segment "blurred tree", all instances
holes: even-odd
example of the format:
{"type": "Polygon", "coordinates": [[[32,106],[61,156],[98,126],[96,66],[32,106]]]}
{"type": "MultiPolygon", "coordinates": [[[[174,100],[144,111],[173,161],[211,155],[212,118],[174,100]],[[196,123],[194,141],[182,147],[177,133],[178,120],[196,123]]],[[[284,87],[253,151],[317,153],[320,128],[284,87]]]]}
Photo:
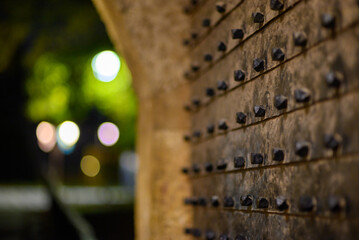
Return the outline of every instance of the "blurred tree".
{"type": "MultiPolygon", "coordinates": [[[[32,132],[35,125],[38,121],[46,120],[56,124],[69,119],[81,124],[86,123],[86,128],[90,128],[99,121],[112,121],[119,126],[121,133],[120,140],[111,151],[120,151],[134,148],[136,105],[135,98],[131,84],[131,75],[123,58],[120,72],[114,81],[107,83],[102,83],[95,79],[91,67],[91,59],[98,52],[113,48],[107,36],[105,28],[91,2],[87,0],[31,0],[1,0],[0,5],[0,43],[3,47],[0,56],[0,73],[4,86],[2,92],[3,100],[13,106],[6,106],[5,113],[8,111],[7,117],[1,120],[5,123],[19,121],[18,125],[32,129],[22,130],[15,126],[9,127],[7,136],[22,135],[26,132],[32,132]],[[104,116],[94,118],[93,112],[104,116]],[[91,124],[88,120],[89,116],[94,119],[91,124]],[[18,112],[13,111],[15,105],[18,112]]],[[[28,145],[29,138],[24,137],[17,147],[28,145]]],[[[31,153],[19,153],[18,159],[28,159],[31,153]]],[[[87,144],[82,140],[82,147],[87,144]]],[[[80,153],[74,157],[79,158],[80,153]]]]}

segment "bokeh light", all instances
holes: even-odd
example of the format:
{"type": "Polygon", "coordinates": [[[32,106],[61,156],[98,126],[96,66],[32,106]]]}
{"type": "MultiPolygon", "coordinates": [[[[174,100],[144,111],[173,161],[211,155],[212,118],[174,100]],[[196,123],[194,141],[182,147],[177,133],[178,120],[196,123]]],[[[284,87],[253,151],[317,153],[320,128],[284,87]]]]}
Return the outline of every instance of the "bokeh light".
{"type": "Polygon", "coordinates": [[[99,141],[104,145],[107,146],[111,146],[115,144],[118,140],[120,135],[120,132],[117,126],[114,124],[110,122],[105,122],[100,125],[97,132],[99,141]]]}
{"type": "Polygon", "coordinates": [[[41,150],[45,152],[50,152],[54,147],[56,143],[56,130],[55,126],[48,122],[43,121],[39,123],[36,129],[36,134],[38,142],[38,144],[41,150]]]}
{"type": "Polygon", "coordinates": [[[80,166],[82,171],[85,175],[90,177],[94,177],[99,173],[100,169],[100,164],[99,160],[95,157],[91,155],[85,155],[81,160],[80,166]]]}
{"type": "Polygon", "coordinates": [[[58,138],[62,144],[63,143],[65,146],[70,147],[74,145],[75,145],[78,140],[80,135],[80,131],[78,126],[74,122],[70,121],[66,121],[62,123],[61,123],[58,128],[58,138]]]}
{"type": "Polygon", "coordinates": [[[97,79],[103,82],[109,82],[113,80],[117,75],[120,69],[121,65],[120,59],[116,53],[112,51],[107,50],[99,53],[94,56],[91,66],[94,74],[97,79]]]}
{"type": "Polygon", "coordinates": [[[57,139],[57,145],[59,149],[63,154],[68,155],[72,153],[74,151],[76,144],[71,146],[67,145],[60,139],[59,134],[59,130],[57,127],[57,136],[56,141],[57,139]]]}

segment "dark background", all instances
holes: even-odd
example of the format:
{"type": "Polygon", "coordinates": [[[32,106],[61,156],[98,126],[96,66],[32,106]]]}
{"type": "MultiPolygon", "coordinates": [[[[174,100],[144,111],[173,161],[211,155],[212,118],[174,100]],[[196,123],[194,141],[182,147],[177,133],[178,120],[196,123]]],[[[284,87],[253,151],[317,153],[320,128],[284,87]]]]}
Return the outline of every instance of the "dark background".
{"type": "MultiPolygon", "coordinates": [[[[25,82],[31,73],[37,58],[46,52],[50,52],[73,66],[92,54],[104,49],[112,49],[112,45],[107,36],[105,28],[98,15],[91,1],[85,0],[1,0],[0,5],[0,62],[1,104],[0,121],[1,150],[0,185],[8,186],[23,185],[37,185],[46,186],[43,182],[50,181],[44,173],[47,162],[48,154],[41,152],[37,146],[35,131],[37,123],[32,121],[26,116],[25,111],[28,96],[25,90],[25,82]]],[[[62,215],[63,209],[58,208],[54,202],[49,211],[39,213],[35,211],[19,212],[0,212],[0,239],[58,239],[71,236],[67,239],[76,239],[78,235],[67,217],[62,215]]],[[[133,239],[133,207],[132,203],[110,208],[86,209],[78,211],[90,224],[99,239],[133,239]]],[[[70,185],[78,172],[71,167],[71,162],[75,163],[79,162],[82,147],[89,143],[95,143],[94,137],[96,130],[92,127],[99,123],[110,119],[94,107],[85,112],[81,111],[81,106],[76,106],[76,99],[71,104],[75,116],[79,113],[80,130],[82,134],[77,148],[73,154],[66,156],[65,168],[66,172],[63,182],[70,185]]],[[[109,179],[102,184],[114,185],[118,176],[109,174],[109,179]]],[[[134,144],[132,139],[125,147],[133,148],[134,144]]]]}

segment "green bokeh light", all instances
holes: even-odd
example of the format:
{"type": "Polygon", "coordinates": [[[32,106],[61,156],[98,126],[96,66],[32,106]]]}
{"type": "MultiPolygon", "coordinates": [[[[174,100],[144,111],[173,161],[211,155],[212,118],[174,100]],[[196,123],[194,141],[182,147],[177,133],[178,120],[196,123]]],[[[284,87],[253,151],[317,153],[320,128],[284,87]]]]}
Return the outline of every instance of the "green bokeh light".
{"type": "Polygon", "coordinates": [[[29,98],[26,111],[28,116],[33,122],[48,121],[54,124],[58,124],[68,119],[81,122],[87,117],[91,109],[96,108],[100,113],[113,122],[119,127],[122,134],[118,144],[130,148],[134,145],[136,109],[136,104],[135,95],[132,86],[132,79],[131,74],[123,58],[120,58],[121,63],[121,67],[115,79],[109,82],[102,82],[96,79],[93,73],[91,65],[92,57],[89,53],[86,58],[79,59],[76,65],[69,64],[51,54],[47,53],[38,58],[34,66],[31,76],[27,79],[26,88],[29,98]]]}

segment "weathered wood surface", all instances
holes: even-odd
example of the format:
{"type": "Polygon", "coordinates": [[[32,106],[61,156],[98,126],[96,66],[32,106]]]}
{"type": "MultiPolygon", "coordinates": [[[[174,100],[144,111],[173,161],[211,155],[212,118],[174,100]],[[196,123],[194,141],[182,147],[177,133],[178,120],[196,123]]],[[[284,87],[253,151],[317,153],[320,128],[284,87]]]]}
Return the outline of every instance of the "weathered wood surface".
{"type": "Polygon", "coordinates": [[[198,207],[195,212],[197,223],[196,228],[200,229],[202,233],[202,239],[206,239],[204,236],[205,232],[209,230],[214,232],[218,240],[220,235],[224,234],[228,236],[232,239],[239,235],[248,239],[254,240],[273,239],[307,239],[311,240],[324,239],[355,239],[358,235],[357,220],[354,221],[347,218],[335,217],[333,219],[323,218],[316,218],[309,216],[303,217],[289,216],[285,216],[278,214],[272,214],[253,211],[241,211],[221,210],[202,208],[198,207]],[[207,219],[204,223],[203,219],[207,219]]]}
{"type": "Polygon", "coordinates": [[[191,18],[191,31],[198,34],[198,38],[194,40],[192,45],[197,45],[202,39],[206,38],[208,34],[212,29],[216,29],[219,22],[223,21],[226,17],[231,15],[231,11],[241,5],[245,0],[227,0],[223,1],[213,0],[207,0],[193,15],[191,18]],[[216,10],[216,4],[222,2],[225,6],[225,10],[222,14],[216,10]],[[210,19],[210,27],[203,27],[202,24],[203,19],[210,19]]]}
{"type": "MultiPolygon", "coordinates": [[[[284,1],[283,11],[273,11],[269,6],[269,1],[243,1],[221,18],[214,17],[216,25],[208,30],[199,30],[201,38],[192,44],[191,60],[193,65],[198,65],[200,70],[190,73],[192,96],[187,102],[192,116],[192,128],[188,133],[190,137],[188,144],[192,146],[192,164],[187,166],[193,186],[192,194],[183,199],[189,209],[194,209],[194,225],[189,227],[194,238],[201,232],[201,238],[207,239],[205,233],[212,230],[218,240],[221,234],[234,239],[239,234],[247,239],[356,239],[359,235],[359,201],[358,186],[359,128],[356,123],[359,111],[359,8],[356,1],[313,1],[284,1]],[[342,142],[337,150],[328,149],[324,139],[327,134],[335,135],[342,142]],[[341,87],[329,86],[325,78],[330,71],[341,75],[341,87]],[[294,46],[293,32],[304,32],[308,39],[305,47],[294,46]],[[300,197],[309,196],[313,201],[313,210],[307,212],[299,208],[300,197]],[[335,28],[323,28],[321,16],[325,13],[335,16],[335,28]],[[298,88],[310,93],[310,101],[300,104],[295,98],[295,92],[298,88]],[[303,141],[309,146],[308,156],[300,157],[296,152],[296,143],[303,141]],[[334,196],[341,201],[341,209],[337,212],[331,211],[327,201],[334,196]],[[287,98],[287,107],[279,110],[273,105],[278,94],[287,98]],[[243,40],[233,40],[230,33],[232,28],[242,28],[245,34],[243,40]],[[285,57],[282,61],[272,60],[272,49],[277,47],[283,50],[285,57]],[[280,195],[287,199],[288,209],[284,211],[278,209],[275,202],[280,195]],[[262,12],[266,18],[262,24],[252,22],[252,12],[262,12]],[[254,71],[253,60],[257,58],[263,59],[265,63],[263,71],[254,71]],[[243,206],[239,198],[248,194],[253,197],[253,204],[249,207],[243,206]],[[274,161],[274,149],[281,149],[284,153],[284,161],[274,161]],[[264,117],[256,117],[253,108],[260,105],[265,108],[264,117]],[[265,198],[270,202],[267,209],[258,208],[258,198],[265,198]],[[234,70],[242,70],[245,74],[245,80],[235,81],[234,70]],[[246,123],[237,123],[236,112],[246,113],[246,123]],[[229,87],[224,92],[216,88],[219,81],[225,81],[229,87]],[[234,201],[234,207],[224,207],[225,197],[231,197],[234,201]],[[253,154],[262,154],[263,162],[259,164],[253,162],[253,154]],[[226,44],[227,50],[223,52],[216,50],[220,40],[226,44]],[[210,205],[212,196],[218,197],[220,206],[214,207],[210,205]],[[243,167],[234,166],[237,157],[243,157],[243,167]],[[213,60],[205,63],[203,55],[208,53],[213,56],[213,60]],[[228,129],[219,129],[219,123],[224,120],[228,129]],[[215,92],[214,96],[206,96],[208,87],[215,92]],[[207,127],[214,126],[214,132],[208,132],[207,127]]],[[[198,22],[207,14],[205,5],[194,15],[194,21],[198,22]]]]}
{"type": "MultiPolygon", "coordinates": [[[[310,10],[306,5],[314,1],[301,2],[294,8],[282,17],[272,23],[257,34],[242,43],[232,52],[227,55],[223,59],[212,66],[207,70],[201,72],[201,68],[196,74],[193,83],[193,97],[199,97],[204,96],[204,92],[203,88],[199,86],[205,84],[209,87],[216,87],[218,81],[227,81],[230,89],[243,83],[234,81],[233,76],[234,71],[239,69],[243,71],[246,75],[244,82],[248,81],[262,74],[275,67],[283,65],[283,61],[273,61],[271,55],[272,48],[282,48],[285,54],[285,60],[308,52],[310,47],[315,45],[333,35],[333,31],[321,27],[319,11],[310,10]],[[305,48],[294,46],[293,39],[293,32],[305,32],[308,39],[307,45],[305,48]],[[257,73],[253,68],[253,60],[257,58],[265,59],[265,70],[257,73]]],[[[351,8],[349,6],[345,9],[354,9],[346,21],[342,20],[343,26],[337,24],[338,28],[336,35],[340,36],[342,30],[359,21],[359,7],[355,6],[351,8]]],[[[214,41],[212,49],[205,45],[207,51],[211,49],[220,55],[216,49],[218,41],[214,41]]],[[[202,53],[199,53],[197,58],[202,59],[202,53]]],[[[230,32],[228,29],[227,33],[229,36],[230,32]]],[[[207,52],[204,49],[203,53],[207,52]]]]}
{"type": "MultiPolygon", "coordinates": [[[[287,114],[298,109],[305,107],[307,108],[315,103],[339,96],[359,88],[359,54],[351,54],[359,52],[359,24],[333,39],[327,41],[317,45],[301,56],[297,57],[275,69],[250,81],[245,81],[239,85],[233,80],[229,83],[238,85],[233,89],[213,98],[203,96],[207,87],[213,87],[217,82],[211,83],[209,78],[207,82],[199,82],[196,86],[197,91],[202,93],[201,101],[202,105],[197,110],[193,112],[193,131],[198,130],[202,132],[202,136],[199,141],[223,132],[217,128],[218,122],[222,119],[226,120],[229,130],[243,127],[263,121],[283,114],[287,114]],[[343,73],[343,82],[339,88],[335,88],[329,87],[326,81],[326,76],[331,70],[343,73]],[[311,96],[309,103],[297,103],[295,99],[294,92],[298,89],[307,89],[311,96]],[[287,109],[277,110],[274,105],[274,98],[278,95],[282,95],[288,98],[287,109]],[[254,105],[261,105],[265,107],[266,112],[264,117],[255,117],[253,110],[254,105]],[[236,112],[244,112],[247,116],[245,124],[240,124],[236,122],[236,112]],[[216,127],[214,134],[208,134],[206,129],[209,124],[214,124],[216,127]]],[[[333,115],[333,120],[337,117],[333,115]]]]}
{"type": "Polygon", "coordinates": [[[214,231],[216,235],[225,234],[229,235],[232,239],[239,234],[249,239],[355,239],[359,232],[358,227],[359,215],[358,206],[354,204],[359,201],[355,188],[359,187],[357,182],[351,182],[346,180],[356,178],[359,166],[358,156],[343,158],[339,160],[334,158],[329,161],[321,161],[313,162],[310,166],[306,164],[295,165],[282,168],[274,168],[261,171],[251,171],[240,173],[224,174],[211,177],[211,181],[205,178],[199,178],[194,181],[194,190],[197,194],[196,196],[205,197],[209,200],[211,196],[218,195],[220,202],[220,207],[202,206],[195,206],[195,227],[201,229],[203,233],[208,230],[214,231]],[[304,195],[315,198],[315,206],[312,212],[303,212],[298,209],[299,198],[304,195]],[[346,206],[338,212],[329,212],[328,199],[333,196],[346,199],[346,206]],[[288,210],[279,211],[275,204],[275,199],[279,196],[286,197],[289,206],[288,210]],[[254,197],[253,205],[249,207],[240,206],[240,197],[248,194],[254,197]],[[233,196],[235,203],[234,208],[223,207],[223,200],[224,196],[233,196]],[[258,198],[266,198],[269,202],[269,209],[260,209],[257,202],[258,198]],[[343,180],[342,172],[347,172],[343,180]]]}
{"type": "MultiPolygon", "coordinates": [[[[224,74],[232,72],[230,67],[235,66],[239,67],[243,64],[247,64],[241,68],[247,73],[247,76],[251,78],[261,73],[253,72],[251,61],[255,58],[263,58],[267,60],[266,65],[267,70],[280,63],[271,60],[270,54],[273,47],[279,47],[283,48],[287,59],[305,50],[299,47],[294,46],[292,34],[295,32],[304,32],[308,39],[307,48],[316,44],[332,36],[334,32],[339,32],[359,20],[359,9],[355,0],[346,0],[348,1],[334,0],[324,1],[320,0],[300,1],[296,0],[286,1],[288,7],[291,11],[285,12],[286,8],[280,11],[271,10],[269,6],[269,1],[253,0],[255,1],[245,1],[226,18],[197,46],[192,50],[192,63],[199,63],[201,69],[195,78],[203,75],[206,71],[214,65],[213,73],[219,70],[224,74]],[[326,13],[335,16],[335,25],[334,30],[323,28],[321,24],[321,15],[326,13]],[[230,30],[235,28],[242,28],[245,32],[243,40],[232,39],[230,30]],[[259,11],[264,14],[264,22],[261,24],[252,22],[252,13],[259,11]],[[213,63],[224,57],[223,62],[216,64],[204,62],[203,57],[204,53],[211,53],[214,58],[213,63]],[[227,45],[227,49],[224,53],[217,50],[217,45],[221,40],[227,45]],[[228,53],[235,48],[235,53],[228,53]],[[249,67],[248,72],[245,67],[249,67]]],[[[207,78],[212,73],[208,73],[201,78],[207,78]]],[[[225,74],[220,78],[225,79],[225,74]]]]}
{"type": "Polygon", "coordinates": [[[292,113],[241,129],[235,130],[201,142],[193,146],[192,163],[197,165],[201,168],[201,172],[196,174],[191,171],[191,175],[209,175],[204,170],[205,163],[212,163],[214,167],[213,172],[222,173],[228,171],[234,170],[233,163],[233,158],[237,156],[243,156],[246,160],[244,168],[237,169],[237,171],[243,171],[249,168],[253,168],[259,170],[268,166],[285,164],[299,161],[320,159],[330,157],[334,155],[337,157],[358,153],[359,135],[359,125],[355,123],[359,117],[359,107],[357,104],[359,101],[359,92],[355,91],[342,97],[319,103],[309,108],[304,108],[292,113]],[[325,134],[333,134],[338,133],[343,139],[342,145],[335,153],[325,147],[324,140],[325,134]],[[310,149],[307,157],[300,157],[295,155],[295,146],[297,141],[306,141],[310,144],[310,149]],[[279,148],[284,149],[285,155],[284,162],[273,161],[272,153],[274,148],[279,148]],[[260,153],[264,155],[264,160],[262,164],[251,164],[251,153],[260,153]],[[217,164],[223,161],[228,164],[226,170],[215,170],[217,164]]]}

